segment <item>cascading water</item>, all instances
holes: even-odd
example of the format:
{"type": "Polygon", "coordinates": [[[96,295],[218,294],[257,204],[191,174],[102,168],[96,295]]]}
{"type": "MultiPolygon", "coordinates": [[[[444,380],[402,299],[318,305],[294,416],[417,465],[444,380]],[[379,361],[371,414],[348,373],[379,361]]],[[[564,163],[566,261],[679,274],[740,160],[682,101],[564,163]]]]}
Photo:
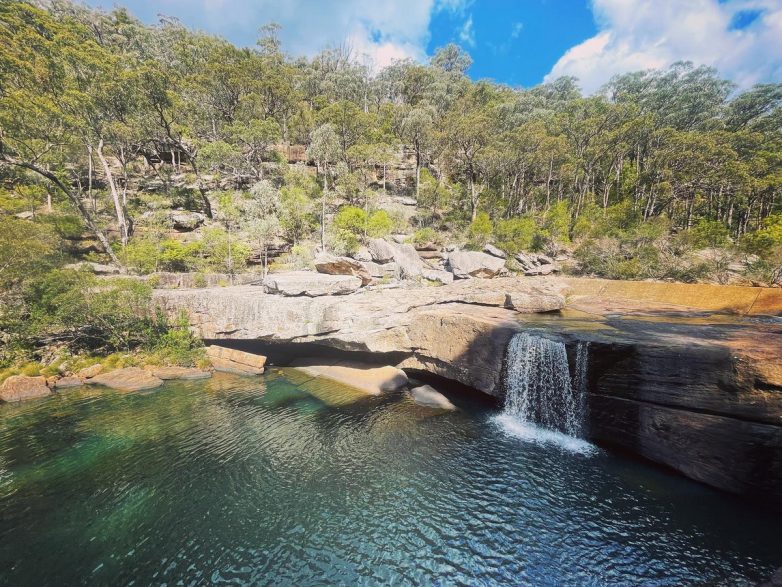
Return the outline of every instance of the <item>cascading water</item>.
{"type": "Polygon", "coordinates": [[[571,381],[565,344],[525,333],[519,333],[512,338],[507,350],[505,364],[505,381],[506,395],[504,412],[501,418],[502,423],[513,428],[512,432],[534,440],[553,441],[577,451],[583,451],[588,444],[576,439],[583,437],[585,425],[588,344],[580,344],[577,348],[575,373],[571,381]],[[523,428],[528,424],[535,428],[523,428]]]}

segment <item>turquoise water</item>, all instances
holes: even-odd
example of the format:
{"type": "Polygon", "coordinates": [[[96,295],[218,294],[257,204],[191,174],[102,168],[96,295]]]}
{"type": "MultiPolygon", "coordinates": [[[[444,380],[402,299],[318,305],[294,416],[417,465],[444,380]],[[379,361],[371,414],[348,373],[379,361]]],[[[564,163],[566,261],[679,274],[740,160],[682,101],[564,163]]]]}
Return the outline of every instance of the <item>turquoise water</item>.
{"type": "Polygon", "coordinates": [[[147,584],[450,584],[623,585],[752,584],[782,564],[781,520],[690,481],[587,445],[562,443],[554,436],[533,435],[485,405],[454,395],[458,412],[440,412],[414,405],[403,393],[368,398],[352,390],[283,370],[255,379],[223,375],[201,382],[170,382],[158,390],[128,395],[94,388],[69,391],[36,403],[0,406],[0,585],[147,584]]]}

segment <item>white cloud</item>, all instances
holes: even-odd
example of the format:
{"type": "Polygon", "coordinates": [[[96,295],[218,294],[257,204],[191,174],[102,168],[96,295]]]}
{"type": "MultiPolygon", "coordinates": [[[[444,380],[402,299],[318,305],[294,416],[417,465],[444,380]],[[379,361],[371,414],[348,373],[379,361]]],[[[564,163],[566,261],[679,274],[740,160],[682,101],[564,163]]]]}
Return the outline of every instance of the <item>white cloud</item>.
{"type": "MultiPolygon", "coordinates": [[[[248,1],[226,0],[118,0],[145,21],[154,21],[157,14],[173,15],[189,26],[220,35],[240,45],[254,45],[260,26],[273,21],[283,26],[280,35],[284,50],[295,56],[303,55],[312,56],[328,46],[347,43],[359,59],[364,55],[377,67],[382,67],[395,59],[410,58],[422,61],[426,56],[426,47],[430,37],[429,26],[433,12],[440,10],[448,10],[458,14],[467,4],[467,0],[398,0],[386,2],[369,2],[365,0],[258,0],[248,1]]],[[[111,10],[116,0],[87,0],[91,4],[111,10]]]]}
{"type": "Polygon", "coordinates": [[[464,22],[462,26],[459,30],[459,39],[464,43],[470,46],[475,47],[475,34],[473,24],[473,19],[471,14],[464,22]]]}
{"type": "Polygon", "coordinates": [[[592,93],[616,74],[642,69],[664,67],[676,61],[687,60],[716,67],[722,74],[744,88],[761,81],[782,81],[782,2],[777,0],[696,0],[593,0],[593,11],[600,30],[597,35],[571,48],[559,59],[545,79],[549,81],[563,75],[577,76],[585,92],[592,93]],[[746,27],[732,30],[731,24],[737,13],[749,10],[760,10],[760,15],[746,27]]]}
{"type": "Polygon", "coordinates": [[[514,39],[519,37],[524,27],[523,22],[515,22],[512,27],[510,37],[514,39]]]}

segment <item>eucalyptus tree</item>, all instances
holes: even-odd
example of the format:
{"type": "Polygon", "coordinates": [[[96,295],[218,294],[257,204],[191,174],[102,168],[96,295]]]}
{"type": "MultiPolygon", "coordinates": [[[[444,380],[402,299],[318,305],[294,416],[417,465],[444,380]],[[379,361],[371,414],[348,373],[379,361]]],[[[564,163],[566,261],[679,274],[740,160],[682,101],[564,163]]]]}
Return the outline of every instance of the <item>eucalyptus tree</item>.
{"type": "Polygon", "coordinates": [[[307,152],[307,158],[317,163],[319,167],[323,167],[323,183],[321,207],[321,246],[325,251],[325,242],[326,206],[329,189],[328,181],[329,171],[329,165],[336,162],[342,155],[342,144],[339,134],[333,124],[326,122],[320,126],[312,133],[311,142],[307,152]]]}
{"type": "Polygon", "coordinates": [[[415,187],[417,200],[420,192],[420,170],[434,139],[434,120],[432,110],[424,107],[414,107],[402,111],[398,119],[396,130],[399,139],[413,149],[415,157],[415,187]]]}

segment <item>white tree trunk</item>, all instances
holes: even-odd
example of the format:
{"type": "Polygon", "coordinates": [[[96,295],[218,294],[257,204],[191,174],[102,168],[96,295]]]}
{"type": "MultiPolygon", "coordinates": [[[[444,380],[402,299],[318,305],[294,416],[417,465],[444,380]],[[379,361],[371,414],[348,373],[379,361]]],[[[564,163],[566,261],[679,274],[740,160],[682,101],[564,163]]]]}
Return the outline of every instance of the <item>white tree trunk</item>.
{"type": "Polygon", "coordinates": [[[103,167],[110,189],[115,208],[121,240],[123,247],[127,245],[128,237],[127,225],[123,208],[114,178],[109,165],[103,153],[103,140],[101,139],[98,144],[96,152],[103,167]]]}

